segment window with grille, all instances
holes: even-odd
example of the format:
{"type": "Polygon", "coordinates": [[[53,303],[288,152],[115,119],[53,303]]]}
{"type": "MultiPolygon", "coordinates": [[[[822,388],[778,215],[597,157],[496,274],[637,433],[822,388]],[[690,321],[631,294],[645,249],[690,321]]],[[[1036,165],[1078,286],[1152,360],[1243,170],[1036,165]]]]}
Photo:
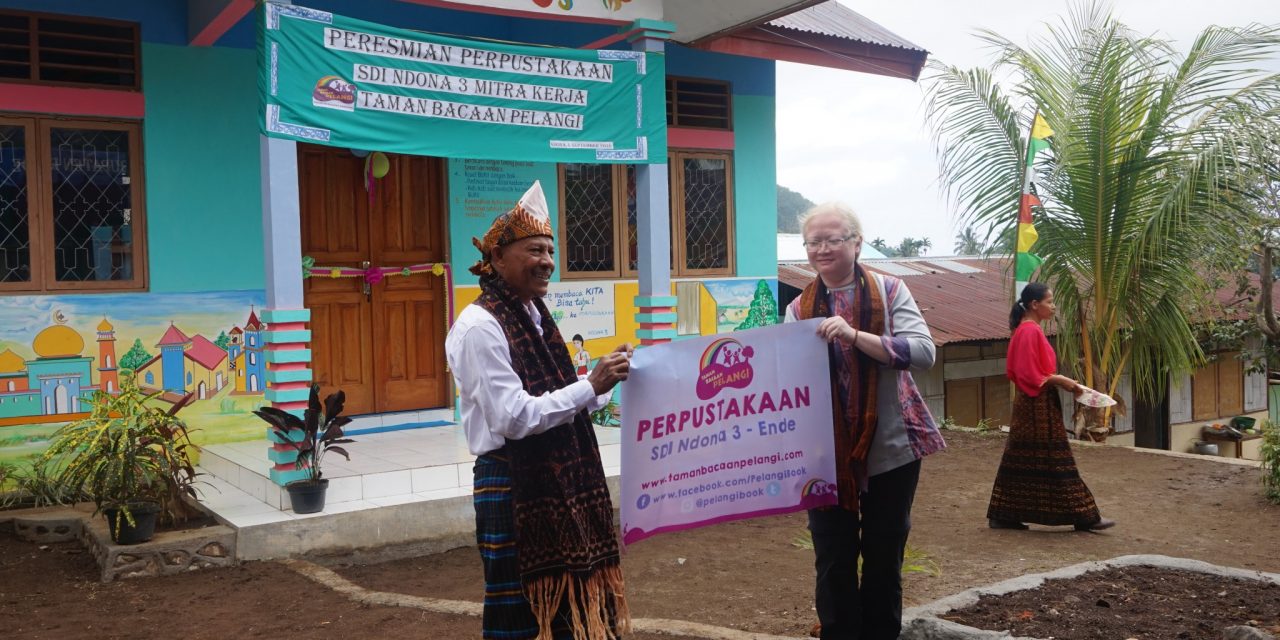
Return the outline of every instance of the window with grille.
{"type": "Polygon", "coordinates": [[[119,88],[136,90],[140,88],[139,61],[140,57],[138,25],[132,23],[46,14],[0,11],[0,80],[22,81],[44,84],[119,88]]]}
{"type": "Polygon", "coordinates": [[[668,77],[666,94],[667,122],[669,126],[726,130],[732,130],[731,95],[730,86],[727,82],[703,79],[668,77]]]}
{"type": "MultiPolygon", "coordinates": [[[[635,277],[637,269],[636,173],[633,165],[564,164],[560,166],[561,252],[561,273],[564,278],[586,278],[635,277]]],[[[733,235],[732,156],[730,152],[672,151],[668,158],[668,175],[671,197],[671,273],[677,276],[734,275],[733,235]]]]}
{"type": "Polygon", "coordinates": [[[144,290],[146,285],[145,262],[145,232],[140,184],[140,131],[136,123],[0,116],[0,292],[38,292],[76,290],[144,290]]]}

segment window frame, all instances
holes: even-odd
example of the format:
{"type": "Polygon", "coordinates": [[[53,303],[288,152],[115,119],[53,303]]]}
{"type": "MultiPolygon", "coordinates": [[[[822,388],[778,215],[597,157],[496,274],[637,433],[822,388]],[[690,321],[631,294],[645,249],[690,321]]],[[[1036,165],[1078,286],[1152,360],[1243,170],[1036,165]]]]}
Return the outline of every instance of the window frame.
{"type": "MultiPolygon", "coordinates": [[[[732,83],[725,80],[684,76],[667,76],[666,83],[666,92],[667,98],[666,111],[668,127],[682,128],[715,131],[733,131],[734,120],[732,83]],[[677,89],[677,85],[681,82],[692,82],[702,84],[720,86],[724,88],[725,106],[725,127],[706,126],[682,123],[678,107],[677,96],[681,93],[677,89]]],[[[686,117],[710,119],[710,116],[702,116],[686,115],[686,117]]]]}
{"type": "Polygon", "coordinates": [[[145,173],[142,162],[142,125],[140,121],[90,118],[73,118],[42,114],[24,115],[0,113],[0,125],[21,125],[26,129],[27,197],[30,268],[31,278],[28,282],[0,282],[0,293],[41,295],[70,292],[81,293],[112,292],[146,292],[149,288],[147,221],[145,202],[145,173]],[[55,128],[126,131],[129,146],[130,182],[130,210],[132,242],[133,277],[127,280],[95,281],[57,281],[54,258],[55,232],[52,197],[51,133],[55,128]]]}
{"type": "Polygon", "coordinates": [[[668,165],[679,168],[668,173],[672,176],[670,187],[671,239],[675,254],[672,275],[678,277],[734,276],[736,272],[735,230],[736,224],[736,210],[734,200],[734,153],[730,151],[671,149],[668,155],[668,165]],[[726,266],[706,269],[691,269],[687,267],[686,252],[687,248],[684,191],[685,178],[683,159],[722,159],[725,163],[726,266]]]}
{"type": "MultiPolygon", "coordinates": [[[[142,88],[142,71],[140,25],[134,22],[95,17],[35,11],[6,9],[0,9],[0,15],[26,18],[28,22],[30,75],[26,78],[0,78],[0,82],[40,86],[49,86],[133,92],[140,92],[142,88]],[[36,23],[39,19],[44,19],[102,25],[130,29],[132,33],[133,85],[122,85],[40,79],[40,47],[37,39],[40,33],[36,23]]],[[[82,36],[86,40],[103,40],[102,36],[82,36]]]]}
{"type": "Polygon", "coordinates": [[[566,199],[566,163],[558,163],[557,168],[558,179],[559,216],[557,233],[559,242],[557,266],[561,275],[561,280],[581,280],[620,279],[626,277],[624,262],[627,257],[622,247],[627,239],[625,231],[620,233],[619,221],[624,230],[626,226],[626,195],[625,191],[626,165],[618,164],[610,165],[611,173],[611,190],[613,245],[613,258],[614,268],[610,270],[584,271],[569,271],[568,266],[569,250],[566,199]]]}
{"type": "MultiPolygon", "coordinates": [[[[686,149],[669,149],[667,159],[669,182],[669,224],[671,231],[671,258],[670,267],[672,277],[688,278],[736,276],[736,209],[734,199],[734,152],[730,150],[686,149]],[[726,169],[726,267],[707,269],[688,269],[685,261],[686,241],[683,159],[710,158],[724,160],[726,169]]],[[[636,279],[639,274],[638,269],[631,269],[629,263],[629,227],[627,217],[627,168],[635,165],[618,164],[612,165],[613,243],[614,268],[610,270],[588,271],[570,271],[567,266],[568,254],[567,211],[565,205],[565,165],[558,163],[559,226],[557,232],[559,243],[557,266],[561,281],[615,279],[636,279]]]]}

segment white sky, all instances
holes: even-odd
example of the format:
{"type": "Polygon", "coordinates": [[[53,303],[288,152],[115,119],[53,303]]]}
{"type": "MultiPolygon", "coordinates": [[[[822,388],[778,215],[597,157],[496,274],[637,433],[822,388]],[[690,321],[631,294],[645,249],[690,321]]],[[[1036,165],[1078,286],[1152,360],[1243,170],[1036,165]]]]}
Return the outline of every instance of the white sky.
{"type": "MultiPolygon", "coordinates": [[[[922,85],[905,80],[788,63],[778,63],[778,183],[817,201],[844,200],[860,213],[868,240],[883,236],[892,246],[905,236],[930,238],[934,244],[928,255],[951,255],[958,226],[955,214],[938,189],[936,162],[924,118],[922,85]]],[[[1057,22],[1071,6],[1064,0],[839,0],[846,5],[902,37],[931,52],[929,58],[966,68],[990,63],[989,53],[972,33],[979,28],[987,28],[1023,45],[1030,35],[1042,35],[1045,22],[1057,22]]],[[[1280,0],[1113,0],[1113,14],[1139,32],[1160,34],[1184,48],[1203,28],[1211,24],[1241,26],[1252,23],[1280,24],[1280,0]]],[[[1267,66],[1280,72],[1280,59],[1267,66]]]]}

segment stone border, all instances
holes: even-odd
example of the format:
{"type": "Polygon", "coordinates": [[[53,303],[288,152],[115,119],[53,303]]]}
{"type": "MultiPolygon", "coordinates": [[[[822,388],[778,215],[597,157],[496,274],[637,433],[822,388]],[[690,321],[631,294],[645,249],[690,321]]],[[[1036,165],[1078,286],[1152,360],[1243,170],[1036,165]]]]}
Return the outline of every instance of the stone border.
{"type": "MultiPolygon", "coordinates": [[[[481,603],[467,601],[449,600],[370,590],[355,584],[329,569],[309,561],[298,559],[286,559],[277,562],[305,577],[363,604],[414,608],[435,613],[480,617],[484,608],[481,603]]],[[[677,620],[649,618],[633,618],[633,631],[639,632],[714,640],[799,640],[791,637],[755,633],[707,624],[677,620]]]]}
{"type": "Polygon", "coordinates": [[[110,582],[119,579],[177,574],[202,569],[231,566],[235,565],[236,531],[223,525],[217,525],[195,529],[159,532],[148,542],[132,545],[120,545],[112,542],[105,518],[91,518],[85,522],[82,542],[95,558],[101,570],[101,582],[110,582]]]}
{"type": "Polygon", "coordinates": [[[1190,571],[1224,577],[1258,581],[1280,585],[1280,574],[1261,572],[1222,566],[1195,560],[1158,555],[1126,555],[1106,560],[1085,562],[1044,573],[1025,575],[982,587],[972,588],[927,604],[909,608],[904,613],[902,640],[1038,640],[1012,636],[1008,633],[978,629],[942,619],[941,615],[973,605],[984,595],[998,596],[1018,591],[1039,588],[1046,580],[1076,578],[1086,573],[1120,567],[1143,566],[1190,571]]]}

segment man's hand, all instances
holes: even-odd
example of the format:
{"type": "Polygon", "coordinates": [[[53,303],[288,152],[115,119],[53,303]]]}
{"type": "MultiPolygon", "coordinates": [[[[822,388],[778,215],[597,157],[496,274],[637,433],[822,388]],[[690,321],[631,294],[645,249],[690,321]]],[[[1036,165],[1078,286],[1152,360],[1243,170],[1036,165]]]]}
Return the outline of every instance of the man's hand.
{"type": "Polygon", "coordinates": [[[629,344],[624,343],[611,352],[601,357],[589,374],[587,379],[591,384],[596,395],[601,395],[613,389],[617,383],[627,379],[629,372],[630,358],[635,349],[629,344]]]}

